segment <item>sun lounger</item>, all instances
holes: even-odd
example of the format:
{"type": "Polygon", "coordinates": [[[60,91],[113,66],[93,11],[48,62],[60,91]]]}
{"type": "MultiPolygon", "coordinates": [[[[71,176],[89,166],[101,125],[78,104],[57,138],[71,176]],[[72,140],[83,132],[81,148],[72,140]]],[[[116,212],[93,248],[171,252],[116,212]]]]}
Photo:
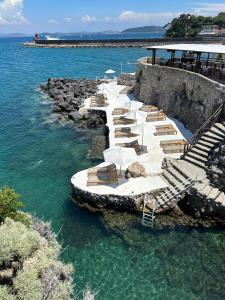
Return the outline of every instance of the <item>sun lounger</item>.
{"type": "Polygon", "coordinates": [[[126,143],[118,143],[115,145],[128,148],[134,148],[137,154],[140,154],[141,152],[141,148],[139,144],[138,145],[138,140],[134,140],[134,141],[126,143]]]}
{"type": "Polygon", "coordinates": [[[115,131],[115,138],[129,138],[136,137],[139,135],[131,132],[120,130],[122,131],[115,131]]]}
{"type": "Polygon", "coordinates": [[[113,121],[114,123],[114,125],[126,125],[135,124],[136,120],[131,119],[124,117],[114,117],[113,121]]]}
{"type": "Polygon", "coordinates": [[[122,115],[128,113],[129,110],[125,108],[115,108],[113,112],[112,111],[112,115],[122,115]]]}
{"type": "Polygon", "coordinates": [[[91,99],[90,103],[90,107],[106,107],[108,105],[107,100],[107,98],[103,95],[95,95],[97,96],[92,96],[91,99]]]}
{"type": "Polygon", "coordinates": [[[162,141],[161,140],[160,145],[163,149],[163,151],[165,154],[172,153],[182,153],[184,150],[185,144],[186,146],[186,141],[184,140],[170,140],[166,141],[162,141]]]}
{"type": "Polygon", "coordinates": [[[177,131],[172,124],[167,124],[169,125],[159,125],[155,126],[156,130],[157,131],[153,134],[156,136],[171,135],[176,135],[177,133],[177,131]]]}
{"type": "Polygon", "coordinates": [[[140,108],[139,109],[140,111],[149,112],[158,112],[159,111],[158,107],[151,105],[144,105],[140,108]]]}
{"type": "Polygon", "coordinates": [[[146,120],[146,122],[163,121],[166,120],[166,115],[162,112],[158,112],[160,113],[152,114],[147,115],[146,120]]]}
{"type": "Polygon", "coordinates": [[[87,186],[105,185],[110,184],[118,184],[118,177],[116,168],[115,164],[111,164],[111,165],[104,167],[100,167],[92,168],[88,170],[88,175],[87,186]]]}

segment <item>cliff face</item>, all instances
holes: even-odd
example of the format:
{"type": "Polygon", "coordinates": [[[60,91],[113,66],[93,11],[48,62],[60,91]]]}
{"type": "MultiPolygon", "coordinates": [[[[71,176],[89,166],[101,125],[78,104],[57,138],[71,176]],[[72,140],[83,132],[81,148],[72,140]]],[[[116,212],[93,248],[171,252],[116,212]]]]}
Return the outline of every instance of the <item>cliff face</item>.
{"type": "Polygon", "coordinates": [[[147,64],[139,63],[136,76],[136,88],[135,93],[137,98],[144,103],[156,105],[164,110],[168,116],[177,118],[189,128],[193,132],[199,129],[207,120],[218,107],[221,103],[225,101],[225,87],[215,82],[208,79],[202,75],[179,69],[160,66],[154,66],[147,64]]]}

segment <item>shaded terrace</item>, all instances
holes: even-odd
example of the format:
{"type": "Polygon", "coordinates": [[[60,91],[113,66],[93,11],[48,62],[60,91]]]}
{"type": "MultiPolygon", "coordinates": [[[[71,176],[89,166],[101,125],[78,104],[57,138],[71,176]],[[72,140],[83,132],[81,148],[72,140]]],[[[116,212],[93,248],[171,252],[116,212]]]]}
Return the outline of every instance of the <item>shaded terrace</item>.
{"type": "Polygon", "coordinates": [[[219,82],[225,85],[225,45],[215,44],[175,44],[171,45],[157,46],[153,46],[146,48],[152,52],[152,56],[146,59],[146,63],[154,65],[159,65],[178,68],[201,74],[211,79],[219,82]]]}

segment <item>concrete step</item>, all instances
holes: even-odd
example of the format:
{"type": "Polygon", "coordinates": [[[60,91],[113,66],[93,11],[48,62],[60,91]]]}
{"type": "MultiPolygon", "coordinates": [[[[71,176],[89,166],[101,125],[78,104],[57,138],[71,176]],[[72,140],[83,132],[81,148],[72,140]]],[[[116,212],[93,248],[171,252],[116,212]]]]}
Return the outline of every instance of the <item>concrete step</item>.
{"type": "Polygon", "coordinates": [[[206,136],[215,140],[218,140],[219,142],[223,140],[225,138],[221,136],[220,136],[217,134],[213,132],[209,131],[207,132],[202,136],[206,136]]]}
{"type": "Polygon", "coordinates": [[[201,140],[203,140],[207,142],[211,143],[215,145],[220,143],[222,141],[220,140],[212,138],[214,137],[210,137],[207,135],[203,135],[201,138],[201,140]]]}
{"type": "Polygon", "coordinates": [[[205,170],[201,167],[192,164],[194,163],[190,162],[189,162],[184,159],[185,160],[175,160],[171,161],[171,162],[176,170],[181,173],[184,177],[189,178],[193,178],[191,179],[195,180],[197,176],[197,178],[202,178],[206,176],[206,174],[205,170]]]}
{"type": "Polygon", "coordinates": [[[203,157],[208,158],[209,154],[208,151],[203,151],[197,148],[193,147],[190,152],[192,152],[197,154],[203,157]]]}
{"type": "Polygon", "coordinates": [[[205,141],[200,138],[197,144],[202,144],[200,145],[206,146],[211,149],[213,149],[215,145],[215,144],[211,142],[205,141]]]}
{"type": "Polygon", "coordinates": [[[205,164],[203,162],[199,162],[199,161],[193,158],[186,156],[185,156],[184,160],[196,166],[201,168],[205,168],[205,164]]]}
{"type": "Polygon", "coordinates": [[[178,189],[178,185],[179,186],[179,190],[182,190],[185,186],[181,183],[172,175],[166,170],[164,170],[162,174],[162,177],[171,185],[176,189],[178,189]]]}
{"type": "Polygon", "coordinates": [[[224,138],[225,134],[225,133],[221,131],[221,130],[216,127],[212,127],[210,130],[210,132],[211,132],[219,137],[224,138]]]}
{"type": "Polygon", "coordinates": [[[215,188],[214,187],[208,195],[208,198],[210,198],[214,200],[218,197],[221,192],[219,189],[215,188]]]}
{"type": "Polygon", "coordinates": [[[181,183],[186,181],[186,177],[185,177],[173,167],[172,168],[168,168],[167,171],[173,176],[181,183]]]}
{"type": "Polygon", "coordinates": [[[220,203],[223,205],[225,205],[225,194],[222,192],[216,197],[215,202],[219,202],[220,203]]]}
{"type": "Polygon", "coordinates": [[[225,135],[225,127],[223,123],[215,123],[213,126],[213,128],[217,128],[221,133],[225,135]]]}
{"type": "Polygon", "coordinates": [[[196,148],[207,153],[207,154],[211,151],[211,147],[204,145],[198,144],[198,143],[191,149],[196,148]]]}
{"type": "Polygon", "coordinates": [[[186,157],[190,157],[195,159],[200,162],[206,163],[208,159],[208,158],[195,153],[191,151],[187,153],[186,157]]]}

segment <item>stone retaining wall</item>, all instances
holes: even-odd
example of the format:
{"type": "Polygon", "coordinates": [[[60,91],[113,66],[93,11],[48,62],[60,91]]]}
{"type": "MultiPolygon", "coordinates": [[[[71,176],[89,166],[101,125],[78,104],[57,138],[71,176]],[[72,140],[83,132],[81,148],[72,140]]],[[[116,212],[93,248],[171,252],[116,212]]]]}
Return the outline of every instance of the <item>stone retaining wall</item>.
{"type": "MultiPolygon", "coordinates": [[[[218,107],[221,103],[225,101],[225,86],[211,80],[199,74],[180,69],[155,65],[153,66],[145,62],[145,59],[144,62],[140,61],[137,68],[136,79],[136,88],[135,93],[137,98],[144,103],[156,105],[163,109],[167,115],[177,118],[189,128],[193,132],[199,129],[207,120],[218,107]]],[[[223,115],[225,118],[225,111],[223,115]]]]}

